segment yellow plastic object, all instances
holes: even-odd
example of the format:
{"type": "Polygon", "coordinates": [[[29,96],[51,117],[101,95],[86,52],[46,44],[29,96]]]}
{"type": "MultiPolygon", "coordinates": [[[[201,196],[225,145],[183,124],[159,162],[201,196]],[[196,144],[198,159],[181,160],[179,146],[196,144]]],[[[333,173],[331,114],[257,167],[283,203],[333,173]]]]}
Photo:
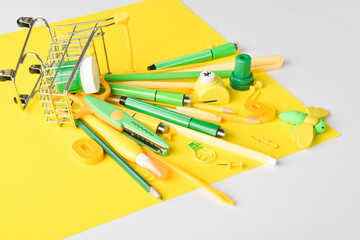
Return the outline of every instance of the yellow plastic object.
{"type": "MultiPolygon", "coordinates": [[[[82,118],[87,125],[100,136],[104,139],[106,139],[106,142],[119,154],[127,160],[133,162],[139,162],[136,160],[139,155],[143,153],[142,149],[136,142],[131,139],[110,126],[92,115],[87,115],[82,118]]],[[[141,165],[159,179],[167,179],[167,168],[153,161],[147,157],[141,165]]]]}
{"type": "Polygon", "coordinates": [[[230,95],[224,84],[222,80],[219,76],[216,76],[213,72],[207,71],[200,73],[200,76],[196,82],[194,86],[195,95],[196,95],[198,102],[206,103],[219,104],[228,104],[230,100],[230,95]]]}
{"type": "Polygon", "coordinates": [[[256,136],[251,136],[251,139],[255,141],[256,142],[257,142],[266,146],[273,147],[271,148],[277,149],[279,146],[275,143],[274,143],[270,140],[262,137],[256,136]]]}
{"type": "MultiPolygon", "coordinates": [[[[1,239],[34,239],[39,240],[62,239],[80,232],[158,204],[158,200],[138,188],[116,163],[106,156],[102,163],[92,167],[78,163],[74,159],[71,151],[66,151],[74,141],[87,135],[80,129],[74,129],[69,126],[58,127],[45,121],[42,107],[35,103],[23,113],[13,102],[14,88],[10,82],[2,82],[1,86],[0,103],[3,114],[0,118],[1,147],[0,191],[3,197],[0,198],[0,211],[1,239]]],[[[109,18],[119,11],[127,11],[131,17],[130,28],[133,38],[135,66],[137,71],[144,71],[149,63],[184,55],[204,49],[213,42],[226,43],[226,40],[178,0],[146,0],[127,6],[60,22],[55,25],[109,18]]],[[[295,144],[289,144],[289,130],[279,118],[271,122],[255,126],[226,122],[221,125],[232,131],[227,136],[228,141],[280,158],[302,150],[295,144]],[[268,136],[282,147],[277,150],[258,144],[250,139],[251,135],[268,136]]],[[[191,135],[187,138],[178,134],[173,137],[170,154],[165,158],[170,162],[175,162],[180,167],[193,174],[207,183],[211,184],[229,177],[260,166],[258,162],[243,158],[244,169],[235,168],[230,171],[219,171],[219,167],[214,164],[201,164],[194,161],[192,152],[187,150],[187,144],[194,139],[205,144],[205,142],[191,135]]],[[[305,109],[305,105],[264,72],[254,73],[254,78],[260,82],[266,80],[266,86],[261,93],[261,100],[276,108],[280,112],[289,110],[289,105],[293,109],[305,109]]],[[[125,73],[128,69],[127,48],[118,40],[123,35],[116,26],[105,32],[110,67],[113,73],[125,73]]],[[[0,65],[4,68],[16,65],[26,34],[26,29],[2,35],[0,39],[0,65]]],[[[143,177],[160,192],[165,201],[197,189],[199,185],[184,184],[184,177],[174,174],[165,181],[160,181],[145,172],[143,177]]],[[[48,34],[43,26],[33,28],[33,36],[29,44],[31,50],[40,50],[40,57],[46,57],[48,53],[48,34]]],[[[32,89],[39,75],[29,75],[27,67],[35,63],[33,58],[24,61],[24,72],[18,74],[20,80],[24,78],[24,87],[32,89]]],[[[238,106],[242,106],[248,95],[231,91],[231,103],[225,107],[241,111],[238,106]]],[[[340,135],[336,130],[328,126],[328,131],[315,137],[313,145],[322,143],[340,135]]],[[[212,149],[216,152],[219,159],[233,159],[238,156],[215,145],[212,149]]],[[[130,161],[131,166],[141,173],[143,169],[130,161]]],[[[98,65],[102,72],[106,72],[106,63],[98,65]]],[[[217,61],[232,61],[232,56],[217,61]]],[[[228,189],[230,194],[238,189],[228,189]]]]}
{"type": "Polygon", "coordinates": [[[149,116],[139,113],[135,113],[133,116],[135,119],[142,123],[151,130],[156,133],[158,133],[158,127],[161,123],[161,120],[149,117],[149,116]]]}
{"type": "Polygon", "coordinates": [[[145,148],[144,147],[144,150],[151,158],[155,159],[160,162],[167,166],[170,169],[175,172],[191,181],[194,184],[199,186],[203,188],[212,194],[219,199],[219,200],[228,205],[235,205],[235,202],[225,194],[222,192],[212,187],[208,184],[191,174],[175,164],[158,155],[155,154],[149,150],[145,148]]]}
{"type": "Polygon", "coordinates": [[[104,157],[104,152],[101,146],[93,140],[91,139],[85,138],[81,138],[83,139],[79,139],[73,143],[72,147],[75,157],[83,163],[89,165],[94,165],[102,161],[104,157]]]}
{"type": "MultiPolygon", "coordinates": [[[[319,123],[319,119],[324,118],[328,116],[328,111],[322,108],[310,107],[307,110],[308,114],[305,119],[304,122],[296,126],[293,130],[292,135],[292,139],[297,141],[298,146],[302,148],[306,148],[310,146],[313,141],[314,135],[314,127],[319,123]]],[[[322,123],[325,124],[326,126],[326,123],[322,123]]]]}
{"type": "Polygon", "coordinates": [[[175,111],[190,117],[197,118],[197,119],[209,122],[216,123],[220,123],[222,118],[214,114],[201,110],[193,108],[183,107],[176,107],[176,110],[173,111],[175,111]]]}
{"type": "Polygon", "coordinates": [[[134,63],[132,44],[130,34],[129,28],[128,26],[129,16],[128,12],[119,12],[114,15],[114,19],[116,24],[123,27],[127,44],[128,51],[129,57],[129,67],[128,72],[135,72],[134,63]]]}
{"type": "Polygon", "coordinates": [[[266,123],[274,120],[276,116],[276,110],[272,107],[262,102],[255,100],[260,94],[260,89],[262,88],[262,84],[260,81],[256,82],[254,86],[250,86],[250,94],[246,101],[244,106],[245,108],[245,114],[250,117],[258,120],[262,122],[262,123],[266,123]]]}
{"type": "MultiPolygon", "coordinates": [[[[191,65],[183,66],[180,68],[170,68],[166,71],[181,72],[205,71],[215,71],[230,70],[234,70],[235,66],[235,61],[231,61],[229,62],[218,63],[212,64],[200,63],[191,65]]],[[[275,56],[270,56],[256,57],[252,58],[251,67],[251,71],[254,72],[263,71],[267,71],[277,69],[281,67],[283,63],[283,56],[279,55],[273,55],[275,56]]]]}
{"type": "Polygon", "coordinates": [[[243,164],[242,161],[237,162],[233,162],[230,160],[229,159],[228,163],[224,164],[216,164],[219,165],[223,165],[228,166],[229,171],[230,170],[234,168],[235,167],[239,167],[240,169],[243,168],[243,164]]]}

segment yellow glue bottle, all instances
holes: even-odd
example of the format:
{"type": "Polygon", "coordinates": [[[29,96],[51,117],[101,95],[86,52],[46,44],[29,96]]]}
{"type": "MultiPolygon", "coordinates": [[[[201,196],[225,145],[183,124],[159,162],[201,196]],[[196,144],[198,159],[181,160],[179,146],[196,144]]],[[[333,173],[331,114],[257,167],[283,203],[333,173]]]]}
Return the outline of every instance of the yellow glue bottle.
{"type": "Polygon", "coordinates": [[[196,95],[198,102],[206,103],[219,104],[228,104],[230,99],[230,97],[229,93],[220,77],[215,75],[213,72],[209,71],[203,71],[205,72],[201,72],[200,76],[196,82],[194,86],[195,95],[196,95]]]}

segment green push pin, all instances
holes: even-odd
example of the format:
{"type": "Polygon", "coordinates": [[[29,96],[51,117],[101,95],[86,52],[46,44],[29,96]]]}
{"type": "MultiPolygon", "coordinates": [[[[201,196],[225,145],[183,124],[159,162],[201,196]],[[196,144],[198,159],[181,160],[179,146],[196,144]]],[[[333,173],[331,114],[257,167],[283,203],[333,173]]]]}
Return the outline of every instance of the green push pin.
{"type": "Polygon", "coordinates": [[[230,77],[230,85],[233,89],[241,91],[249,90],[250,86],[253,85],[254,79],[253,75],[251,71],[251,58],[249,55],[245,54],[240,54],[236,56],[235,61],[235,68],[230,77]]]}

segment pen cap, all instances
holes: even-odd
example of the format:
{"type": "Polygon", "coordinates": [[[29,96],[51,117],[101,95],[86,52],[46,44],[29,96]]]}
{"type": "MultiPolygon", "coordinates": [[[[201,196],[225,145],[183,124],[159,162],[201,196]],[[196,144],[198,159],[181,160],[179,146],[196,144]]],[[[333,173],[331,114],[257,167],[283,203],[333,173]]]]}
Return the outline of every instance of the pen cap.
{"type": "Polygon", "coordinates": [[[161,91],[159,89],[156,93],[155,97],[155,101],[169,104],[177,106],[183,106],[184,104],[184,100],[185,94],[181,93],[165,91],[161,91]]]}
{"type": "Polygon", "coordinates": [[[251,85],[253,84],[254,80],[253,75],[251,71],[251,58],[249,55],[245,54],[240,54],[236,56],[235,61],[235,68],[230,77],[230,85],[233,89],[242,91],[247,90],[248,90],[251,85]]]}
{"type": "Polygon", "coordinates": [[[211,49],[211,50],[213,54],[213,58],[219,58],[231,55],[235,53],[237,49],[237,45],[233,43],[229,42],[229,43],[224,44],[217,47],[211,49]]]}
{"type": "Polygon", "coordinates": [[[215,137],[217,136],[217,133],[220,127],[221,126],[208,122],[207,122],[193,118],[192,118],[189,125],[189,128],[215,137]]]}

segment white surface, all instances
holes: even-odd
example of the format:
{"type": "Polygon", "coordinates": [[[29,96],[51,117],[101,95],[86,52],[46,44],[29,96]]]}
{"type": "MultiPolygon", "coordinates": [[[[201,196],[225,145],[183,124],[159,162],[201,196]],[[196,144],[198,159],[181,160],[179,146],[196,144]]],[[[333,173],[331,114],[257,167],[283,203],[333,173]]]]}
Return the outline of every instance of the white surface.
{"type": "MultiPolygon", "coordinates": [[[[238,203],[235,207],[229,207],[220,203],[203,190],[195,191],[70,237],[69,240],[116,239],[204,239],[208,240],[217,239],[327,239],[360,239],[360,197],[359,188],[360,178],[359,123],[360,117],[359,76],[360,32],[359,1],[309,0],[296,1],[276,0],[269,1],[249,0],[194,1],[181,0],[185,4],[229,41],[240,41],[241,51],[252,56],[285,55],[285,64],[281,69],[267,73],[306,105],[321,106],[330,111],[327,122],[344,136],[338,138],[281,159],[276,167],[263,166],[213,184],[213,186],[226,193],[238,203]]],[[[17,30],[16,19],[21,16],[43,16],[51,22],[121,6],[134,1],[76,1],[64,0],[59,4],[44,0],[35,2],[23,0],[21,4],[17,1],[9,1],[2,5],[0,33],[17,30]]]]}

